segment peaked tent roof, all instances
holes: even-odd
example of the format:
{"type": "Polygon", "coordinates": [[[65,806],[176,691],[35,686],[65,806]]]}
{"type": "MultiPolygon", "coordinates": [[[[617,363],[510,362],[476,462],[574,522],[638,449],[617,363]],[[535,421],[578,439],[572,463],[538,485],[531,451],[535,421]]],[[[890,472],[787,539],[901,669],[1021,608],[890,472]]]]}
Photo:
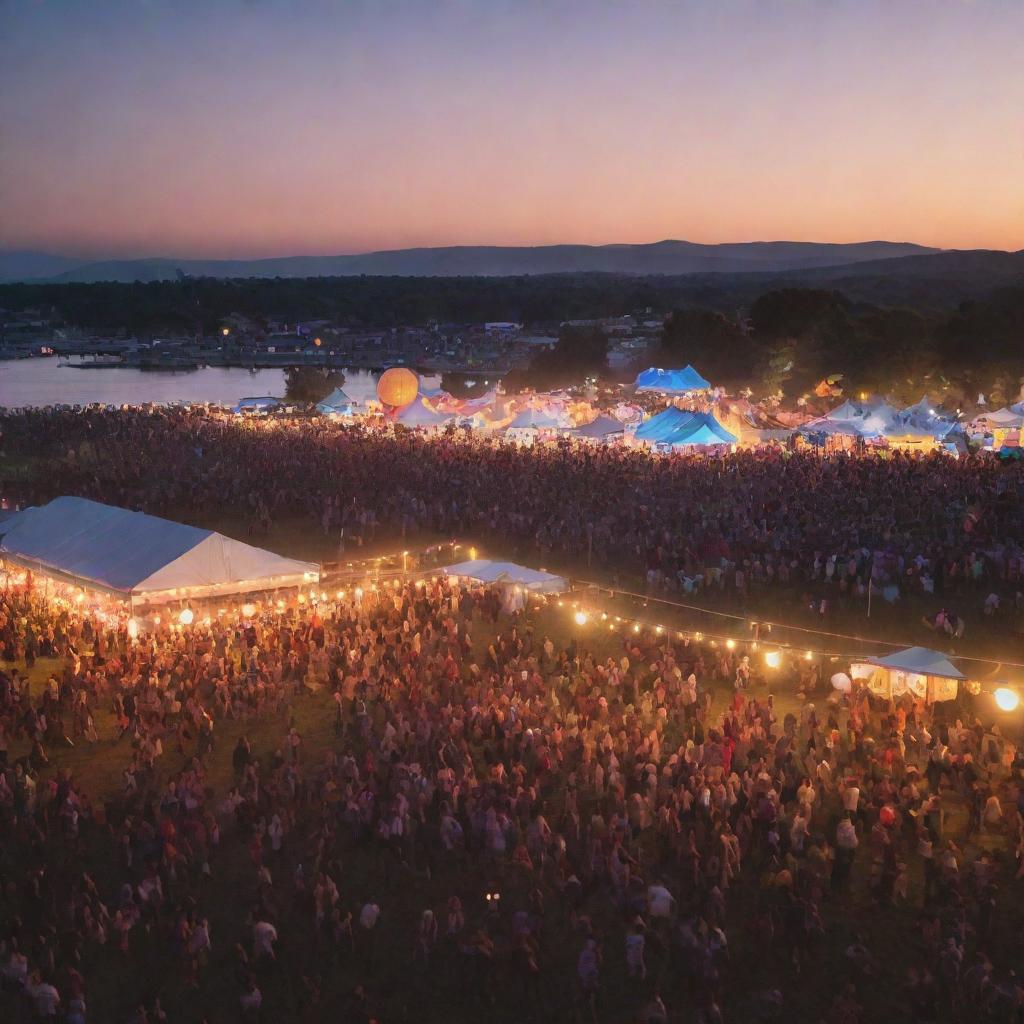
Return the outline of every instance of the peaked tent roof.
{"type": "Polygon", "coordinates": [[[693,415],[689,423],[685,424],[671,434],[662,443],[677,445],[698,445],[702,446],[737,443],[738,438],[719,423],[713,415],[705,413],[698,413],[693,415]]]}
{"type": "Polygon", "coordinates": [[[884,657],[868,659],[870,664],[890,669],[950,679],[965,679],[964,675],[941,653],[927,648],[915,646],[884,657]]]}
{"type": "Polygon", "coordinates": [[[0,553],[18,563],[123,595],[153,595],[176,589],[197,595],[228,594],[298,584],[309,574],[319,574],[318,565],[283,557],[210,531],[81,498],[63,496],[41,507],[24,510],[0,525],[0,553]]]}
{"type": "Polygon", "coordinates": [[[989,422],[1000,427],[1015,428],[1024,425],[1024,414],[1017,412],[1010,408],[1004,408],[990,412],[981,412],[975,418],[975,422],[989,422]]]}
{"type": "Polygon", "coordinates": [[[351,408],[354,404],[353,400],[339,387],[334,390],[315,407],[322,413],[328,413],[342,411],[351,408]]]}
{"type": "Polygon", "coordinates": [[[428,407],[420,394],[412,403],[403,408],[396,416],[396,422],[408,427],[423,427],[440,426],[448,423],[451,418],[445,414],[439,413],[428,407]]]}
{"type": "Polygon", "coordinates": [[[636,379],[635,386],[638,391],[650,391],[681,394],[697,391],[711,390],[712,385],[695,370],[691,364],[681,369],[668,370],[652,367],[640,373],[636,379]]]}
{"type": "Polygon", "coordinates": [[[540,410],[532,408],[525,408],[508,425],[508,429],[558,429],[561,425],[555,418],[540,410]]]}
{"type": "Polygon", "coordinates": [[[738,441],[737,436],[726,429],[712,414],[687,411],[670,407],[639,426],[634,435],[639,439],[658,444],[673,445],[682,445],[686,444],[701,445],[732,444],[738,441]]]}
{"type": "Polygon", "coordinates": [[[600,439],[624,432],[624,426],[620,421],[609,415],[599,415],[594,420],[571,431],[572,435],[576,437],[600,439]]]}
{"type": "Polygon", "coordinates": [[[635,431],[635,436],[641,440],[659,441],[691,420],[695,414],[690,411],[681,410],[673,406],[669,407],[640,424],[635,431]]]}
{"type": "Polygon", "coordinates": [[[507,583],[519,585],[528,590],[539,593],[556,593],[568,590],[568,583],[563,577],[509,562],[501,562],[482,559],[475,559],[447,566],[442,570],[446,575],[466,577],[486,583],[507,583]]]}

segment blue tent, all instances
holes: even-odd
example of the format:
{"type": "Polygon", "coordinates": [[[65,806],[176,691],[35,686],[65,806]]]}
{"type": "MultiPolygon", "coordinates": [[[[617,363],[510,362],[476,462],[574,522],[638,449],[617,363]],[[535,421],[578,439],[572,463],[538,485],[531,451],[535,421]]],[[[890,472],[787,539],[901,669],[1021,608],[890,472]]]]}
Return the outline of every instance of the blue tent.
{"type": "Polygon", "coordinates": [[[693,415],[689,423],[682,426],[661,443],[673,445],[694,445],[705,446],[727,444],[734,444],[738,441],[737,437],[726,429],[712,414],[698,413],[693,415]]]}
{"type": "Polygon", "coordinates": [[[635,437],[642,440],[660,443],[671,434],[682,428],[694,418],[695,413],[671,406],[640,424],[635,431],[635,437]]]}
{"type": "Polygon", "coordinates": [[[966,677],[940,652],[921,647],[912,647],[884,657],[870,659],[870,664],[889,669],[922,675],[961,680],[966,677]]]}
{"type": "Polygon", "coordinates": [[[353,415],[355,410],[355,404],[341,388],[337,388],[316,406],[317,411],[326,415],[353,415]]]}
{"type": "Polygon", "coordinates": [[[670,407],[640,425],[635,432],[635,438],[654,444],[672,446],[679,445],[715,445],[736,443],[739,439],[730,432],[710,413],[697,413],[670,407]]]}
{"type": "Polygon", "coordinates": [[[651,367],[638,375],[635,384],[637,390],[676,394],[684,394],[692,392],[710,390],[712,385],[695,370],[690,364],[682,369],[667,370],[651,367]]]}

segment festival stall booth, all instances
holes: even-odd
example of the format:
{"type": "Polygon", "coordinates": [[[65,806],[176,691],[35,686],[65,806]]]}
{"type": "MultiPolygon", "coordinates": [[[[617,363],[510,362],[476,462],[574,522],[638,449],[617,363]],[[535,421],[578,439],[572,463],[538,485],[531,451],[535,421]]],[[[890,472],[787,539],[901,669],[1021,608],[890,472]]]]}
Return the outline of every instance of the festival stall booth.
{"type": "Polygon", "coordinates": [[[568,432],[568,436],[584,442],[598,444],[606,444],[623,439],[625,429],[624,425],[612,416],[601,414],[591,421],[568,432]]]}
{"type": "Polygon", "coordinates": [[[853,677],[864,679],[872,694],[886,700],[894,700],[909,692],[914,697],[925,700],[926,704],[956,699],[958,686],[966,677],[940,652],[921,647],[912,647],[881,658],[870,658],[853,666],[853,677]]]}
{"type": "Polygon", "coordinates": [[[453,421],[453,417],[433,410],[425,403],[422,396],[418,396],[414,401],[397,412],[395,419],[395,423],[410,429],[427,432],[441,430],[453,421]]]}
{"type": "Polygon", "coordinates": [[[337,388],[316,406],[317,412],[330,417],[353,417],[357,411],[357,405],[341,388],[337,388]]]}
{"type": "Polygon", "coordinates": [[[281,399],[271,396],[243,397],[232,410],[236,415],[249,416],[259,416],[266,415],[279,409],[283,403],[281,399]]]}
{"type": "Polygon", "coordinates": [[[502,592],[503,608],[509,614],[523,609],[530,594],[545,595],[563,593],[570,589],[570,584],[564,577],[509,562],[501,562],[482,559],[474,559],[444,567],[443,573],[454,580],[466,579],[475,583],[499,588],[502,592]]]}
{"type": "Polygon", "coordinates": [[[636,379],[635,385],[637,392],[652,392],[669,395],[682,395],[710,391],[712,387],[711,383],[701,376],[690,364],[681,369],[668,370],[652,367],[640,373],[636,379]]]}
{"type": "Polygon", "coordinates": [[[712,414],[687,411],[672,406],[641,424],[633,434],[634,441],[652,448],[657,451],[668,452],[697,448],[730,446],[737,443],[738,437],[724,428],[712,414]]]}
{"type": "Polygon", "coordinates": [[[517,414],[505,428],[505,437],[510,440],[522,445],[529,446],[540,440],[553,437],[565,428],[566,424],[547,412],[532,408],[526,408],[517,414]]]}
{"type": "Polygon", "coordinates": [[[885,435],[887,446],[893,449],[922,452],[948,450],[948,443],[961,433],[956,421],[943,416],[936,410],[932,402],[926,394],[918,403],[907,407],[897,414],[892,425],[885,435]]]}
{"type": "Polygon", "coordinates": [[[207,530],[76,497],[63,496],[44,505],[19,512],[0,523],[0,560],[39,576],[68,597],[82,601],[86,591],[138,609],[293,588],[319,581],[319,565],[287,558],[207,530]]]}
{"type": "Polygon", "coordinates": [[[997,451],[1005,447],[1019,447],[1022,429],[1024,429],[1024,414],[1016,411],[1012,408],[1003,408],[995,411],[981,413],[972,420],[969,425],[970,436],[979,442],[986,448],[997,451]]]}
{"type": "Polygon", "coordinates": [[[833,450],[846,450],[862,445],[892,450],[923,452],[944,450],[958,452],[963,446],[957,443],[958,425],[955,421],[939,415],[926,395],[916,404],[899,411],[879,398],[856,403],[848,400],[824,416],[810,421],[800,428],[800,435],[814,444],[833,450]]]}

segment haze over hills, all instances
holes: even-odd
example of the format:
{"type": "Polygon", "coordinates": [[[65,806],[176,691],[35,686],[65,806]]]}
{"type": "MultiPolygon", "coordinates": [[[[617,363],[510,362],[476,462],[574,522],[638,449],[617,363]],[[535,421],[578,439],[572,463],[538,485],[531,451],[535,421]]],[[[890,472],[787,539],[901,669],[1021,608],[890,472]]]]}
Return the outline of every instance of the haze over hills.
{"type": "Polygon", "coordinates": [[[799,271],[937,254],[940,250],[910,243],[879,241],[852,243],[765,242],[706,244],[669,240],[649,244],[561,245],[526,247],[490,246],[458,246],[406,249],[337,256],[301,256],[251,260],[149,258],[87,261],[35,252],[0,252],[0,281],[103,282],[122,282],[172,280],[179,275],[226,278],[323,277],[368,275],[375,276],[510,276],[596,272],[633,275],[679,275],[705,273],[773,273],[799,271]]]}

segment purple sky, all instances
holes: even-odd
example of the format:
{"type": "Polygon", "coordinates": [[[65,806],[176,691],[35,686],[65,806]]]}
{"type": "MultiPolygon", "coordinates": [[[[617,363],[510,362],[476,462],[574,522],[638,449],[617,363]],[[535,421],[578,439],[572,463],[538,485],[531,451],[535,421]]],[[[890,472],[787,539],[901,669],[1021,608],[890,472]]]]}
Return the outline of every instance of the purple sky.
{"type": "Polygon", "coordinates": [[[780,238],[837,241],[884,238],[953,247],[1024,248],[1024,3],[1014,0],[635,0],[623,3],[496,0],[322,2],[317,0],[0,0],[0,245],[95,255],[260,256],[464,243],[641,242],[670,237],[709,242],[780,238]]]}

